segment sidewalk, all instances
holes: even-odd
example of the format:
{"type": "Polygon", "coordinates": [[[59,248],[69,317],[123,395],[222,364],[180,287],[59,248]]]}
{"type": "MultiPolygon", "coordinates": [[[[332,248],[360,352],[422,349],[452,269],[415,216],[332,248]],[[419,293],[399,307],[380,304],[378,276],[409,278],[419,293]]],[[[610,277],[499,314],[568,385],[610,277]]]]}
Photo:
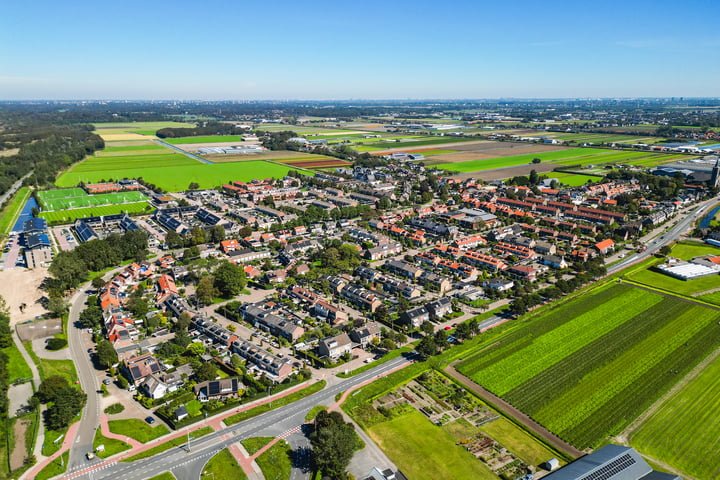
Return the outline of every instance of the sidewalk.
{"type": "Polygon", "coordinates": [[[57,458],[64,453],[69,450],[75,437],[75,433],[79,427],[79,422],[74,422],[69,428],[65,435],[61,448],[56,452],[40,461],[30,469],[23,474],[20,478],[26,478],[31,479],[35,478],[40,471],[57,458]]]}

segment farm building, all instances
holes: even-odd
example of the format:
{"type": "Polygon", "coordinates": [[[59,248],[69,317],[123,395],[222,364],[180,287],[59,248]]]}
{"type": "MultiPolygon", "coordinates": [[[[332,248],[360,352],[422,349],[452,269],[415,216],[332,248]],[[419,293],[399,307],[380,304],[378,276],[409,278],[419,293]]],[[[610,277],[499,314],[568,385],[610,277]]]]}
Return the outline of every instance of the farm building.
{"type": "Polygon", "coordinates": [[[665,274],[685,281],[708,276],[717,275],[720,271],[720,257],[697,257],[688,262],[683,262],[669,261],[662,265],[657,266],[658,270],[665,274]]]}
{"type": "Polygon", "coordinates": [[[637,451],[628,447],[610,444],[590,454],[586,455],[545,477],[546,480],[579,480],[583,479],[622,480],[680,480],[679,476],[654,471],[640,455],[637,451]]]}

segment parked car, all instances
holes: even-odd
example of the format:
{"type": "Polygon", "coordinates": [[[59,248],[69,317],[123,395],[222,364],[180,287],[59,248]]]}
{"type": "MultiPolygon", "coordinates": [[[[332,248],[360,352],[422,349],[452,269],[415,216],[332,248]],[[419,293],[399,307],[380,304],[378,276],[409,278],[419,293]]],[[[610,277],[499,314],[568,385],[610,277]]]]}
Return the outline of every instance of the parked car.
{"type": "Polygon", "coordinates": [[[149,424],[153,424],[155,421],[155,419],[151,416],[149,416],[145,418],[145,421],[149,424]]]}

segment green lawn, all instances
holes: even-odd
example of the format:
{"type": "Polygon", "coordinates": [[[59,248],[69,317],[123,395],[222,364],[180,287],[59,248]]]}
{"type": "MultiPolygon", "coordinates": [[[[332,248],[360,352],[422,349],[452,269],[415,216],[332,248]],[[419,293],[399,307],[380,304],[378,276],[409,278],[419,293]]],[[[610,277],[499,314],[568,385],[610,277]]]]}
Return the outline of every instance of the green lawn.
{"type": "Polygon", "coordinates": [[[1,350],[8,356],[8,374],[10,383],[19,378],[32,378],[32,372],[23,357],[21,353],[14,344],[1,350]]]}
{"type": "Polygon", "coordinates": [[[201,479],[205,479],[214,478],[218,480],[223,479],[232,479],[243,480],[247,479],[246,475],[236,460],[228,449],[224,449],[211,458],[206,465],[201,475],[201,479]]]}
{"type": "Polygon", "coordinates": [[[581,174],[557,173],[551,173],[547,174],[542,174],[548,176],[548,178],[555,178],[561,183],[570,186],[578,186],[585,185],[588,181],[595,182],[601,181],[604,178],[600,176],[583,175],[581,174]]]}
{"type": "MultiPolygon", "coordinates": [[[[185,446],[187,440],[187,436],[181,436],[171,440],[160,444],[154,447],[123,460],[123,462],[131,462],[150,457],[173,448],[185,446]]],[[[190,432],[192,437],[198,438],[213,432],[213,428],[209,427],[203,427],[190,432]]]]}
{"type": "Polygon", "coordinates": [[[67,428],[57,431],[45,429],[45,434],[42,448],[42,452],[45,456],[49,456],[56,452],[61,448],[64,437],[67,431],[67,428]]]}
{"type": "Polygon", "coordinates": [[[124,435],[134,439],[142,443],[146,443],[169,433],[168,428],[162,424],[152,427],[142,420],[138,419],[125,419],[121,420],[111,420],[108,422],[109,430],[113,433],[120,435],[124,435]]]}
{"type": "Polygon", "coordinates": [[[317,405],[313,407],[308,412],[306,415],[305,420],[307,422],[314,420],[317,415],[322,411],[326,411],[328,407],[321,405],[317,405]]]}
{"type": "Polygon", "coordinates": [[[647,269],[634,273],[626,278],[629,280],[649,286],[654,287],[688,296],[716,288],[720,288],[720,276],[716,275],[684,281],[664,274],[647,269]]]}
{"type": "Polygon", "coordinates": [[[46,466],[36,475],[35,480],[46,480],[58,476],[62,474],[66,471],[68,465],[69,455],[69,451],[66,451],[61,455],[62,461],[59,456],[46,466]]]}
{"type": "Polygon", "coordinates": [[[255,454],[257,452],[275,438],[273,437],[254,437],[242,440],[241,439],[241,443],[247,452],[251,455],[255,454]]]}
{"type": "Polygon", "coordinates": [[[224,423],[229,426],[240,422],[269,411],[291,403],[306,397],[321,390],[325,387],[326,383],[323,379],[310,385],[298,391],[281,398],[275,400],[270,403],[267,403],[233,415],[225,419],[224,423]]]}
{"type": "Polygon", "coordinates": [[[705,255],[720,255],[720,248],[704,243],[679,243],[673,246],[671,255],[684,260],[689,260],[695,257],[705,255]]]}
{"type": "Polygon", "coordinates": [[[36,355],[30,342],[22,342],[38,369],[41,379],[41,380],[53,375],[59,375],[64,377],[68,380],[70,384],[74,384],[78,380],[76,370],[72,360],[60,360],[42,359],[36,355]]]}
{"type": "Polygon", "coordinates": [[[717,415],[720,410],[720,357],[716,357],[702,372],[672,397],[631,435],[630,442],[633,447],[644,453],[667,463],[687,474],[699,479],[720,479],[720,464],[717,460],[720,447],[720,423],[717,419],[717,415]]]}
{"type": "Polygon", "coordinates": [[[142,177],[146,181],[169,191],[181,191],[187,189],[191,182],[199,183],[200,188],[212,188],[234,180],[247,181],[271,177],[278,178],[285,176],[289,171],[298,169],[287,166],[263,161],[251,161],[211,164],[204,164],[180,154],[175,155],[147,155],[145,160],[131,164],[108,165],[107,158],[83,160],[74,170],[63,173],[55,183],[59,186],[73,186],[82,181],[93,182],[104,180],[142,177]],[[160,164],[153,159],[173,157],[160,164]],[[98,159],[105,163],[97,164],[98,159]]]}
{"type": "Polygon", "coordinates": [[[624,285],[606,286],[551,309],[501,338],[497,342],[457,366],[461,372],[502,397],[578,448],[597,447],[610,435],[616,435],[674,384],[720,343],[720,330],[716,325],[720,312],[624,285]]]}
{"type": "Polygon", "coordinates": [[[572,164],[579,163],[581,159],[593,157],[597,154],[606,154],[609,150],[588,148],[574,148],[548,152],[544,152],[487,159],[453,163],[445,167],[446,169],[461,172],[471,172],[519,165],[530,164],[534,158],[539,158],[544,162],[553,162],[559,160],[572,164]]]}
{"type": "Polygon", "coordinates": [[[101,458],[106,458],[127,450],[131,448],[129,444],[120,440],[108,438],[102,435],[100,429],[98,429],[94,439],[93,446],[96,450],[99,445],[104,445],[104,451],[96,452],[97,456],[101,458]]]}
{"type": "MultiPolygon", "coordinates": [[[[291,462],[290,457],[292,450],[285,440],[280,440],[272,446],[272,447],[255,459],[263,474],[265,480],[289,480],[291,472],[291,462]]],[[[232,478],[230,477],[222,477],[225,478],[232,478]]]]}
{"type": "Polygon", "coordinates": [[[164,472],[164,473],[158,475],[151,478],[147,480],[176,480],[176,478],[172,473],[168,472],[164,472]]]}
{"type": "Polygon", "coordinates": [[[378,445],[398,467],[410,478],[415,480],[460,479],[481,479],[496,480],[497,478],[483,463],[456,443],[455,439],[447,432],[435,426],[419,412],[412,410],[406,414],[388,421],[376,424],[368,429],[368,433],[378,445]]]}
{"type": "Polygon", "coordinates": [[[0,212],[0,235],[5,235],[11,230],[17,220],[17,216],[23,208],[31,193],[30,189],[27,187],[21,187],[18,191],[0,212]]]}

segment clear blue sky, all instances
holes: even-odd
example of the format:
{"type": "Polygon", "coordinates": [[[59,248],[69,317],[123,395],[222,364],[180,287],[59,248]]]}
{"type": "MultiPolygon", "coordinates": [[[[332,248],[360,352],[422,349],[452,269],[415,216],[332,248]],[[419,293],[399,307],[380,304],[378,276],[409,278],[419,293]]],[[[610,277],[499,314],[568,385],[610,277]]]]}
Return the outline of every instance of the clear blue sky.
{"type": "Polygon", "coordinates": [[[271,0],[133,1],[42,1],[4,1],[0,18],[0,99],[336,99],[612,97],[663,96],[720,96],[720,2],[716,0],[654,1],[427,1],[271,0]]]}

